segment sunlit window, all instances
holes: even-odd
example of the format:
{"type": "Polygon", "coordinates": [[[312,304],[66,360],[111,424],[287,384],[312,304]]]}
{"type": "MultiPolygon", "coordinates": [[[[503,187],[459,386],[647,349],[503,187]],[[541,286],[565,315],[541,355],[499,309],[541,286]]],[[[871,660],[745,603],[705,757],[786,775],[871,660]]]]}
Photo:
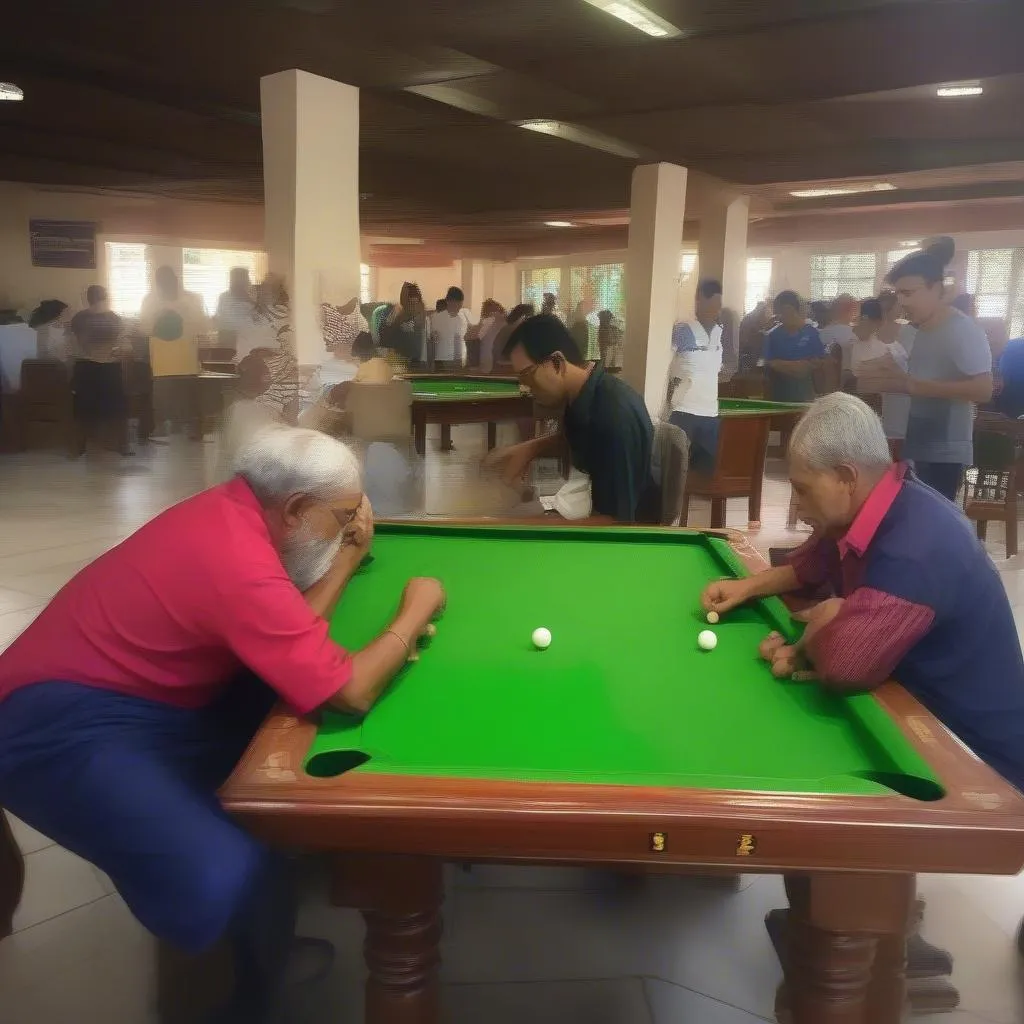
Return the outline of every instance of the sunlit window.
{"type": "Polygon", "coordinates": [[[773,267],[773,260],[769,258],[757,258],[753,257],[747,259],[747,272],[744,305],[744,314],[751,312],[761,302],[770,299],[773,267]]]}
{"type": "Polygon", "coordinates": [[[877,273],[877,255],[873,253],[821,254],[812,256],[810,262],[811,300],[830,300],[841,294],[849,294],[859,299],[874,295],[877,273]]]}
{"type": "Polygon", "coordinates": [[[150,266],[148,248],[145,244],[134,244],[105,242],[108,293],[112,310],[122,316],[134,317],[139,314],[143,300],[150,287],[150,266]]]}
{"type": "Polygon", "coordinates": [[[233,267],[246,267],[254,284],[265,277],[267,262],[265,253],[257,251],[182,248],[182,285],[185,290],[201,295],[207,315],[213,316],[216,311],[219,296],[228,289],[230,272],[233,267]]]}

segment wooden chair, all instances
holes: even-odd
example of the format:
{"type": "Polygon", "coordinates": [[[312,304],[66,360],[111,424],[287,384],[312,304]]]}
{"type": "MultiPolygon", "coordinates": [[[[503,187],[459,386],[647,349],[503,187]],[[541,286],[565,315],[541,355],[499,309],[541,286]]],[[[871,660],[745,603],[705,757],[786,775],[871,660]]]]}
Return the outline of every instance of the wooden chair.
{"type": "Polygon", "coordinates": [[[770,426],[770,421],[764,417],[723,417],[720,422],[718,452],[713,474],[689,472],[683,506],[683,525],[687,522],[690,497],[708,498],[711,503],[711,527],[716,529],[725,527],[727,498],[748,497],[748,521],[753,529],[759,525],[763,485],[770,426]]]}
{"type": "Polygon", "coordinates": [[[68,367],[59,360],[26,359],[21,366],[21,390],[8,398],[13,398],[13,422],[17,448],[24,448],[41,436],[45,437],[45,444],[53,446],[66,446],[70,443],[72,430],[72,397],[68,367]]]}
{"type": "Polygon", "coordinates": [[[364,383],[352,383],[346,402],[346,407],[352,436],[361,441],[368,442],[375,441],[406,442],[410,439],[411,428],[412,384],[409,380],[396,379],[384,384],[364,383]]]}
{"type": "Polygon", "coordinates": [[[998,414],[981,414],[975,422],[973,465],[967,468],[964,492],[964,512],[967,517],[975,521],[978,536],[983,542],[986,538],[988,522],[992,520],[1002,521],[1005,526],[1006,548],[1007,557],[1014,557],[1018,551],[1018,495],[1021,484],[1021,442],[1024,437],[1024,424],[998,414]]]}
{"type": "Polygon", "coordinates": [[[652,457],[652,472],[661,489],[661,509],[659,523],[663,526],[685,525],[684,515],[685,497],[689,465],[690,451],[689,439],[684,430],[674,424],[662,422],[656,425],[652,457]]]}

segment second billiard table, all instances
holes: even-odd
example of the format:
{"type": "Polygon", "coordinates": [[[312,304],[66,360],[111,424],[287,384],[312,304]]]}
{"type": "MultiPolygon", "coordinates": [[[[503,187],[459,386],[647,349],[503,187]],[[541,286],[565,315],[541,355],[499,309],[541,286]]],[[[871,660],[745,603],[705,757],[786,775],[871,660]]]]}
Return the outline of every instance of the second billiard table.
{"type": "Polygon", "coordinates": [[[386,628],[403,584],[411,575],[437,576],[449,599],[436,636],[361,722],[335,714],[304,721],[281,709],[269,718],[221,795],[227,808],[269,841],[335,853],[335,900],[365,912],[368,1024],[435,1024],[439,1019],[437,968],[444,861],[537,862],[786,873],[791,902],[786,972],[794,1024],[897,1024],[903,1008],[902,944],[910,918],[916,872],[1016,873],[1024,864],[1024,799],[969,753],[918,703],[894,683],[873,695],[832,695],[814,683],[779,682],[757,656],[757,643],[773,628],[792,638],[798,628],[775,598],[731,613],[716,626],[717,649],[699,651],[700,593],[710,580],[746,573],[758,556],[736,538],[680,530],[432,524],[380,524],[372,562],[353,577],[331,621],[331,636],[350,649],[364,645],[386,628]],[[534,650],[530,633],[542,624],[554,634],[550,649],[534,650]]]}
{"type": "Polygon", "coordinates": [[[487,449],[495,448],[497,424],[504,421],[529,421],[532,429],[533,413],[533,399],[514,376],[439,374],[409,374],[404,377],[411,382],[413,395],[411,412],[416,451],[423,456],[426,450],[426,430],[428,424],[439,424],[441,428],[441,450],[448,450],[451,446],[451,426],[470,423],[487,423],[487,449]]]}

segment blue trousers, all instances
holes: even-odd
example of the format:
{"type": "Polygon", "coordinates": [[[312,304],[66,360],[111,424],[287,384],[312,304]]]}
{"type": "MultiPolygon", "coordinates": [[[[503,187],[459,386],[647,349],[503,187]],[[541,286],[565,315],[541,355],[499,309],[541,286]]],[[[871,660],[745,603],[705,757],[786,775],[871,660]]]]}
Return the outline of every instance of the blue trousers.
{"type": "Polygon", "coordinates": [[[186,710],[70,682],[50,681],[23,687],[0,703],[0,805],[49,837],[106,872],[133,913],[155,936],[196,953],[227,936],[234,944],[238,1007],[230,1020],[261,1020],[275,994],[294,933],[294,902],[287,865],[226,815],[215,796],[273,703],[273,693],[259,681],[248,676],[232,685],[221,700],[201,710],[186,710]]]}
{"type": "Polygon", "coordinates": [[[718,417],[700,416],[689,413],[677,411],[670,414],[669,422],[684,430],[690,442],[690,468],[709,475],[713,473],[717,460],[720,421],[718,417]]]}

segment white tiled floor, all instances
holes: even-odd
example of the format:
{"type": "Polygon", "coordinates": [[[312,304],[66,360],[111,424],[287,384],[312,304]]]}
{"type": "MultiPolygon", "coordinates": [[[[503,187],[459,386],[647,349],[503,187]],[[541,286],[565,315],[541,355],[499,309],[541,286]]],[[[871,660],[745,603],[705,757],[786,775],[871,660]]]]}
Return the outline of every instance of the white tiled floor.
{"type": "MultiPolygon", "coordinates": [[[[445,1020],[458,1024],[680,1024],[747,1024],[770,1019],[779,970],[762,925],[764,914],[784,901],[778,878],[747,875],[739,892],[695,878],[658,876],[625,887],[602,873],[569,869],[480,867],[449,870],[444,941],[445,1020]]],[[[148,1024],[157,1020],[154,946],[100,872],[17,821],[15,833],[26,856],[27,884],[14,935],[0,944],[0,1024],[148,1024]]],[[[126,460],[95,454],[77,462],[46,453],[0,457],[0,649],[11,641],[73,573],[162,509],[202,487],[212,471],[211,448],[174,443],[126,460]]],[[[1016,1024],[1024,1019],[1024,987],[1012,937],[1024,910],[1024,880],[928,876],[920,884],[928,903],[926,936],[954,953],[963,1011],[933,1019],[948,1024],[1016,1024]]],[[[361,925],[356,914],[327,907],[322,878],[314,875],[303,907],[302,931],[332,938],[339,950],[335,971],[297,1002],[296,1019],[304,1024],[358,1020],[361,1010],[361,925]]],[[[456,454],[428,457],[420,485],[430,514],[478,513],[510,498],[476,476],[482,430],[455,428],[456,454]]],[[[793,546],[805,534],[785,530],[788,490],[773,464],[758,547],[793,546]]],[[[1004,559],[1000,530],[994,527],[989,545],[1024,624],[1024,558],[1004,559]]],[[[745,528],[745,501],[730,503],[729,526],[745,528]]],[[[697,505],[690,525],[707,524],[709,509],[697,505]]]]}

